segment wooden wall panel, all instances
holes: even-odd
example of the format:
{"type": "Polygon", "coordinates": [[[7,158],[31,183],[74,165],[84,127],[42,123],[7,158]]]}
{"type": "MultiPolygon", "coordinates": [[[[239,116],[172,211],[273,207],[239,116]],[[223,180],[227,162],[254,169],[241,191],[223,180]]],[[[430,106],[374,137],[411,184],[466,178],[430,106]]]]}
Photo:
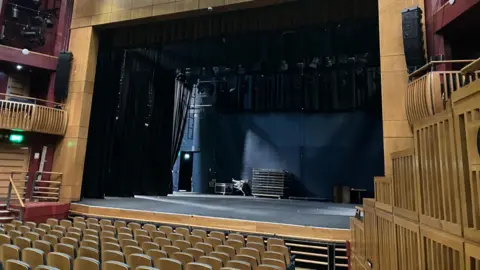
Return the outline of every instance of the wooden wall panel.
{"type": "Polygon", "coordinates": [[[469,270],[480,270],[480,246],[475,245],[467,243],[465,245],[465,261],[466,269],[469,270]]]}
{"type": "Polygon", "coordinates": [[[385,212],[379,209],[376,209],[376,222],[377,228],[378,250],[378,254],[377,269],[383,269],[396,270],[396,251],[395,228],[394,224],[393,215],[390,213],[385,212]]]}
{"type": "Polygon", "coordinates": [[[394,216],[395,228],[395,235],[397,255],[396,262],[397,270],[406,270],[417,269],[421,262],[420,237],[420,228],[419,224],[400,217],[394,216]]]}
{"type": "Polygon", "coordinates": [[[376,177],[374,178],[375,186],[375,207],[383,210],[387,212],[392,212],[392,207],[394,198],[393,197],[393,191],[392,178],[390,177],[376,177]]]}
{"type": "Polygon", "coordinates": [[[374,199],[364,199],[364,220],[365,242],[365,254],[366,264],[370,263],[374,266],[377,265],[377,251],[378,253],[377,247],[378,243],[377,238],[377,229],[375,211],[375,203],[374,199]]]}
{"type": "Polygon", "coordinates": [[[421,257],[422,261],[421,268],[423,270],[442,270],[465,269],[464,250],[464,243],[462,239],[445,232],[430,228],[427,226],[421,226],[420,230],[421,234],[421,250],[422,252],[421,257]]]}
{"type": "Polygon", "coordinates": [[[416,176],[416,171],[417,167],[414,155],[414,149],[412,148],[406,150],[392,153],[393,173],[393,191],[394,195],[393,210],[394,214],[408,218],[415,221],[419,219],[418,215],[419,193],[419,180],[416,176]]]}

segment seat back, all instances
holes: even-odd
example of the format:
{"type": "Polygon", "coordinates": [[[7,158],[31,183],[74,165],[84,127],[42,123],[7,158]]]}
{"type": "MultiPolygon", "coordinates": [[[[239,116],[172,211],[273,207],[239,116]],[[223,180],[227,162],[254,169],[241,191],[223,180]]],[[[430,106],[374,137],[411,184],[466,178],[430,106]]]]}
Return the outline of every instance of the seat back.
{"type": "Polygon", "coordinates": [[[117,233],[120,234],[124,234],[128,235],[130,239],[133,239],[132,234],[132,230],[127,227],[121,227],[117,229],[117,233]]]}
{"type": "Polygon", "coordinates": [[[236,253],[239,253],[241,248],[243,247],[243,243],[242,242],[237,240],[236,240],[231,239],[227,240],[225,245],[230,246],[234,248],[236,253]]]}
{"type": "Polygon", "coordinates": [[[33,232],[38,233],[41,239],[43,239],[43,238],[47,233],[47,231],[41,228],[35,228],[33,231],[33,232]]]}
{"type": "Polygon", "coordinates": [[[57,252],[52,252],[47,255],[47,265],[50,266],[55,267],[61,270],[71,270],[72,266],[71,257],[65,254],[57,252]]]}
{"type": "Polygon", "coordinates": [[[118,240],[116,238],[112,237],[105,237],[101,238],[101,240],[102,244],[107,243],[114,243],[118,244],[118,240]]]}
{"type": "Polygon", "coordinates": [[[22,261],[23,261],[28,264],[34,269],[39,265],[45,265],[46,263],[45,253],[41,250],[33,248],[26,248],[22,250],[22,261]]]}
{"type": "Polygon", "coordinates": [[[125,246],[123,249],[126,259],[127,258],[132,254],[143,254],[143,249],[137,246],[125,246]]]}
{"type": "Polygon", "coordinates": [[[223,245],[218,245],[215,249],[215,251],[223,252],[228,254],[230,258],[232,258],[236,255],[236,251],[235,251],[234,247],[223,245]]]}
{"type": "Polygon", "coordinates": [[[129,266],[127,264],[115,261],[105,261],[102,265],[102,270],[130,270],[129,266]]]}
{"type": "Polygon", "coordinates": [[[85,218],[81,216],[76,216],[73,218],[73,222],[85,222],[85,218]]]}
{"type": "Polygon", "coordinates": [[[62,233],[66,233],[67,229],[66,227],[59,225],[55,225],[54,227],[53,225],[53,230],[61,231],[62,233]]]}
{"type": "Polygon", "coordinates": [[[133,240],[133,236],[129,233],[119,233],[117,237],[119,241],[121,241],[126,239],[133,240]]]}
{"type": "Polygon", "coordinates": [[[70,245],[74,247],[76,249],[78,249],[79,245],[79,243],[77,239],[69,237],[63,237],[60,241],[61,243],[70,245]]]}
{"type": "Polygon", "coordinates": [[[121,246],[119,244],[115,243],[105,242],[102,246],[102,250],[108,250],[121,251],[121,246]]]}
{"type": "Polygon", "coordinates": [[[160,226],[159,228],[160,229],[158,230],[163,232],[167,235],[171,233],[173,233],[173,228],[169,226],[160,226]]]}
{"type": "Polygon", "coordinates": [[[56,244],[53,251],[63,253],[69,255],[71,258],[75,258],[76,256],[76,252],[75,248],[72,245],[60,243],[58,244],[56,244]]]}
{"type": "Polygon", "coordinates": [[[127,257],[127,262],[129,266],[133,269],[135,269],[140,266],[152,266],[152,261],[151,257],[143,254],[132,254],[127,257]]]}
{"type": "Polygon", "coordinates": [[[142,228],[140,224],[135,222],[130,222],[127,227],[133,231],[138,230],[136,229],[140,229],[142,228]]]}
{"type": "Polygon", "coordinates": [[[18,230],[19,231],[24,235],[26,233],[31,231],[31,228],[27,226],[23,225],[19,227],[18,230]]]}
{"type": "Polygon", "coordinates": [[[170,258],[170,255],[171,257],[173,253],[177,252],[181,252],[180,248],[174,246],[168,245],[166,245],[162,247],[162,250],[166,251],[170,258]]]}
{"type": "Polygon", "coordinates": [[[258,236],[248,235],[247,238],[247,243],[262,243],[260,244],[264,245],[264,241],[263,237],[258,236]]]}
{"type": "Polygon", "coordinates": [[[198,261],[198,262],[207,264],[211,266],[212,268],[212,270],[218,270],[223,267],[224,264],[222,260],[218,258],[210,256],[202,256],[198,261]]]}
{"type": "Polygon", "coordinates": [[[99,222],[99,224],[103,226],[108,225],[106,226],[111,226],[113,225],[111,220],[107,219],[101,219],[99,222]]]}
{"type": "Polygon", "coordinates": [[[71,227],[67,228],[67,233],[75,233],[81,235],[82,233],[82,229],[74,227],[71,227]]]}
{"type": "Polygon", "coordinates": [[[96,260],[98,261],[99,259],[99,255],[98,250],[93,248],[87,247],[80,247],[78,250],[78,256],[83,257],[91,258],[96,260]]]}
{"type": "Polygon", "coordinates": [[[177,260],[169,258],[161,258],[154,262],[154,266],[157,268],[161,269],[176,270],[183,270],[183,267],[181,262],[177,260]]]}
{"type": "Polygon", "coordinates": [[[273,245],[278,245],[285,246],[285,243],[283,239],[277,238],[268,238],[267,241],[267,250],[270,250],[270,246],[273,245]]]}
{"type": "Polygon", "coordinates": [[[75,259],[74,264],[73,270],[100,270],[100,265],[98,261],[94,259],[86,257],[79,257],[75,259]]]}
{"type": "Polygon", "coordinates": [[[195,261],[199,260],[200,257],[203,256],[207,255],[203,250],[195,248],[189,248],[184,251],[184,252],[192,255],[195,259],[195,261]]]}
{"type": "Polygon", "coordinates": [[[217,238],[221,240],[223,245],[224,242],[225,244],[226,238],[226,237],[224,233],[223,232],[215,231],[211,231],[209,235],[211,237],[217,238]]]}
{"type": "Polygon", "coordinates": [[[151,224],[144,224],[143,227],[143,229],[150,233],[150,232],[155,231],[157,231],[157,227],[155,225],[151,224]]]}
{"type": "Polygon", "coordinates": [[[285,262],[277,259],[264,258],[262,264],[266,265],[270,265],[275,266],[283,270],[286,270],[286,266],[285,262]]]}
{"type": "Polygon", "coordinates": [[[114,222],[114,226],[117,230],[122,227],[127,227],[127,225],[125,221],[117,220],[114,222]]]}
{"type": "Polygon", "coordinates": [[[153,240],[156,239],[157,237],[166,238],[167,238],[165,233],[160,231],[150,231],[149,234],[152,240],[153,238],[153,240]]]}
{"type": "Polygon", "coordinates": [[[167,238],[171,240],[173,242],[177,240],[184,240],[184,236],[182,234],[176,233],[171,233],[167,235],[167,238]]]}
{"type": "Polygon", "coordinates": [[[122,252],[113,250],[104,250],[102,254],[102,260],[103,262],[110,261],[115,261],[123,263],[125,262],[124,254],[122,252]]]}
{"type": "Polygon", "coordinates": [[[152,242],[145,242],[142,244],[142,248],[144,251],[145,254],[148,250],[153,249],[160,249],[160,248],[159,244],[152,242]]]}
{"type": "Polygon", "coordinates": [[[154,242],[158,244],[161,248],[166,245],[172,245],[172,243],[170,239],[165,238],[161,237],[156,237],[158,238],[154,238],[154,242]]]}
{"type": "Polygon", "coordinates": [[[256,258],[257,262],[257,264],[260,264],[261,262],[260,252],[257,250],[253,248],[247,247],[240,249],[240,253],[238,254],[244,255],[248,255],[253,257],[256,258]]]}
{"type": "Polygon", "coordinates": [[[249,255],[239,254],[232,259],[239,261],[243,261],[246,262],[250,264],[253,270],[257,270],[256,269],[258,265],[258,262],[256,258],[252,256],[249,255]]]}
{"type": "Polygon", "coordinates": [[[257,267],[257,270],[284,270],[286,269],[277,266],[266,264],[262,264],[257,267]]]}
{"type": "Polygon", "coordinates": [[[39,234],[35,232],[28,232],[24,234],[25,237],[29,239],[30,239],[31,242],[38,240],[40,240],[41,239],[39,234]]]}
{"type": "Polygon", "coordinates": [[[87,229],[87,224],[84,222],[74,222],[74,227],[81,229],[83,231],[85,229],[87,229]]]}
{"type": "Polygon", "coordinates": [[[49,253],[53,250],[51,243],[43,240],[38,240],[33,242],[33,248],[41,250],[45,253],[45,255],[49,253]]]}
{"type": "Polygon", "coordinates": [[[44,223],[42,223],[38,225],[38,228],[42,229],[47,233],[51,230],[52,226],[48,224],[44,223]]]}
{"type": "Polygon", "coordinates": [[[186,265],[186,270],[213,270],[212,266],[211,266],[207,264],[197,262],[193,262],[186,265]]]}
{"type": "Polygon", "coordinates": [[[168,254],[165,251],[157,249],[151,249],[146,252],[148,256],[150,256],[151,257],[153,262],[154,262],[161,258],[168,258],[168,254]]]}
{"type": "Polygon", "coordinates": [[[261,259],[263,258],[263,254],[265,251],[265,247],[263,243],[251,242],[247,242],[246,247],[256,249],[258,252],[259,250],[260,258],[261,259]]]}
{"type": "Polygon", "coordinates": [[[15,240],[15,238],[23,236],[21,235],[23,234],[19,231],[15,230],[10,230],[9,232],[8,230],[8,234],[12,240],[15,240]]]}
{"type": "Polygon", "coordinates": [[[52,230],[47,234],[55,236],[59,239],[63,237],[64,235],[62,231],[56,230],[52,230]]]}
{"type": "Polygon", "coordinates": [[[137,241],[139,246],[143,246],[141,245],[145,242],[150,242],[151,240],[150,236],[146,235],[136,235],[135,237],[135,241],[137,241]]]}
{"type": "Polygon", "coordinates": [[[187,228],[181,227],[179,227],[175,229],[175,232],[183,235],[184,237],[185,238],[189,236],[190,234],[190,230],[187,228]]]}
{"type": "Polygon", "coordinates": [[[247,262],[241,261],[232,260],[227,263],[227,267],[230,267],[235,268],[241,270],[250,270],[252,269],[251,265],[247,262]]]}
{"type": "Polygon", "coordinates": [[[181,262],[185,265],[191,262],[193,262],[195,261],[194,256],[188,253],[182,252],[176,252],[172,254],[171,258],[175,259],[181,262]]]}
{"type": "Polygon", "coordinates": [[[37,227],[37,224],[36,223],[31,221],[28,221],[24,223],[24,225],[30,227],[31,231],[32,230],[37,227]]]}
{"type": "Polygon", "coordinates": [[[288,248],[284,245],[280,245],[272,244],[271,246],[270,244],[269,251],[271,251],[278,252],[284,255],[285,259],[284,259],[287,265],[290,264],[290,257],[288,248]]]}
{"type": "Polygon", "coordinates": [[[4,224],[4,228],[7,233],[9,232],[7,231],[14,230],[16,229],[15,224],[4,224]]]}
{"type": "Polygon", "coordinates": [[[114,234],[116,233],[116,228],[112,225],[102,225],[102,231],[105,232],[110,232],[114,234]]]}
{"type": "Polygon", "coordinates": [[[195,235],[190,235],[186,237],[186,240],[192,244],[192,246],[195,246],[196,243],[200,243],[203,242],[203,238],[199,236],[195,235]]]}
{"type": "Polygon", "coordinates": [[[17,246],[6,244],[1,246],[0,247],[0,260],[1,262],[5,262],[8,260],[20,260],[20,250],[17,246]]]}
{"type": "Polygon", "coordinates": [[[5,265],[5,269],[8,270],[31,270],[30,266],[26,263],[18,260],[14,260],[10,259],[11,260],[6,261],[5,265]]]}
{"type": "Polygon", "coordinates": [[[115,233],[111,231],[107,231],[103,230],[105,231],[100,232],[100,239],[107,238],[105,237],[111,238],[115,238],[115,233]]]}
{"type": "Polygon", "coordinates": [[[92,217],[88,218],[87,217],[86,222],[87,224],[91,223],[98,224],[99,222],[100,221],[96,218],[90,218],[92,217]]]}
{"type": "Polygon", "coordinates": [[[185,240],[176,240],[173,245],[180,248],[181,251],[186,250],[184,249],[190,248],[192,247],[191,243],[185,240]]]}
{"type": "Polygon", "coordinates": [[[140,235],[149,236],[149,235],[148,231],[147,231],[143,229],[136,229],[133,231],[134,235],[135,236],[140,235]]]}
{"type": "Polygon", "coordinates": [[[58,237],[50,234],[48,234],[43,237],[43,240],[48,242],[53,246],[57,244],[58,243],[59,243],[58,237]]]}
{"type": "Polygon", "coordinates": [[[57,219],[53,218],[48,218],[50,219],[47,219],[46,223],[52,227],[59,224],[59,221],[57,219]]]}
{"type": "Polygon", "coordinates": [[[0,245],[7,244],[12,244],[12,240],[10,236],[4,234],[0,234],[0,245]]]}
{"type": "MultiPolygon", "coordinates": [[[[80,247],[86,247],[93,248],[98,250],[99,249],[98,244],[98,242],[93,240],[85,240],[84,240],[80,242],[80,247]]],[[[85,237],[83,238],[85,239],[85,237]]]]}
{"type": "Polygon", "coordinates": [[[227,265],[226,264],[230,259],[230,255],[226,253],[222,252],[214,251],[209,254],[209,256],[214,257],[220,259],[223,263],[223,265],[227,265]]]}
{"type": "Polygon", "coordinates": [[[196,248],[200,249],[204,251],[206,255],[210,254],[214,250],[212,245],[208,243],[207,243],[200,242],[195,244],[195,248],[196,248]]]}
{"type": "Polygon", "coordinates": [[[195,229],[193,230],[192,230],[191,234],[197,236],[201,237],[202,239],[206,239],[208,236],[206,231],[205,230],[195,229]]]}
{"type": "Polygon", "coordinates": [[[231,240],[236,240],[241,242],[243,246],[244,244],[245,246],[245,237],[243,235],[236,233],[231,233],[228,235],[228,239],[231,240]]]}
{"type": "Polygon", "coordinates": [[[273,251],[265,251],[262,260],[262,264],[265,260],[266,259],[274,259],[279,260],[283,262],[285,262],[285,256],[281,253],[273,251]]]}
{"type": "Polygon", "coordinates": [[[73,225],[72,221],[68,220],[61,220],[59,223],[59,225],[64,227],[68,229],[68,228],[73,226],[73,225]]]}

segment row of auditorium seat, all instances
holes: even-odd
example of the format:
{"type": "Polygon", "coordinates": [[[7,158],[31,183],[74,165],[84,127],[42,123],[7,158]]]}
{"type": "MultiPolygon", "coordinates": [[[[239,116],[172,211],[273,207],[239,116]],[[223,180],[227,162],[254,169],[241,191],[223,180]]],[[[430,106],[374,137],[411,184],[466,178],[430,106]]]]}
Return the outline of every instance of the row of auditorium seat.
{"type": "Polygon", "coordinates": [[[253,236],[245,236],[235,233],[226,235],[222,232],[211,232],[195,229],[191,231],[187,228],[174,228],[167,226],[156,226],[152,224],[141,225],[135,222],[127,223],[123,221],[98,220],[93,218],[86,219],[76,216],[73,221],[50,219],[46,222],[38,225],[32,222],[23,223],[16,220],[0,229],[0,261],[9,269],[53,269],[68,270],[86,269],[90,268],[110,270],[139,269],[202,269],[211,269],[270,270],[293,269],[289,251],[282,239],[270,238],[265,241],[263,237],[253,236]],[[56,268],[44,268],[48,266],[56,268]]]}

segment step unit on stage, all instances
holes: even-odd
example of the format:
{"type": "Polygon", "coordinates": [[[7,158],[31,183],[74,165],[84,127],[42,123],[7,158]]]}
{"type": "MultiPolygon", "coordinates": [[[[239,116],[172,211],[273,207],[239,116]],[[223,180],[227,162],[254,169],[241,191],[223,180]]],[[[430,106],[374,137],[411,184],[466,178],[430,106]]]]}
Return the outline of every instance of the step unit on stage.
{"type": "Polygon", "coordinates": [[[289,194],[288,194],[291,175],[289,172],[282,170],[260,169],[253,169],[252,184],[252,194],[255,196],[267,197],[288,198],[289,194]]]}

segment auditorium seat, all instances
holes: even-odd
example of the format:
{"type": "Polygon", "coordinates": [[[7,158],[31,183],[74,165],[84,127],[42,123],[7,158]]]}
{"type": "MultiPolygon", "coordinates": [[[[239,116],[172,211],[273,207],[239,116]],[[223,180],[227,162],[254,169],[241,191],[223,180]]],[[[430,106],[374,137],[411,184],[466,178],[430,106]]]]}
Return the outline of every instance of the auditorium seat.
{"type": "Polygon", "coordinates": [[[187,248],[184,252],[192,255],[195,259],[195,261],[199,260],[200,257],[203,256],[207,255],[203,250],[196,248],[187,248]]]}
{"type": "Polygon", "coordinates": [[[112,225],[102,225],[102,231],[105,232],[109,232],[113,233],[114,236],[116,232],[116,228],[112,225]]]}
{"type": "Polygon", "coordinates": [[[182,262],[183,265],[185,265],[191,262],[193,262],[195,261],[194,256],[188,253],[180,252],[174,252],[170,257],[179,261],[182,262]]]}
{"type": "Polygon", "coordinates": [[[2,234],[0,234],[0,245],[7,244],[12,244],[12,240],[11,240],[10,236],[2,234]]]}
{"type": "Polygon", "coordinates": [[[148,231],[141,229],[137,229],[133,231],[135,237],[139,235],[148,236],[149,236],[149,235],[148,231]]]}
{"type": "Polygon", "coordinates": [[[46,224],[50,225],[52,227],[59,224],[59,223],[58,219],[53,218],[49,218],[46,220],[46,224]]]}
{"type": "Polygon", "coordinates": [[[157,227],[155,225],[151,224],[144,224],[143,226],[143,230],[145,230],[150,233],[150,232],[155,231],[157,231],[157,227]]]}
{"type": "Polygon", "coordinates": [[[191,248],[192,246],[190,242],[183,240],[176,240],[173,245],[179,248],[180,248],[181,251],[183,251],[188,248],[191,248]]]}
{"type": "Polygon", "coordinates": [[[154,242],[158,244],[159,244],[160,247],[162,247],[166,245],[172,245],[172,241],[169,239],[161,237],[158,237],[154,239],[154,242]]]}
{"type": "Polygon", "coordinates": [[[258,262],[256,258],[252,256],[249,255],[239,254],[233,258],[233,260],[242,261],[246,262],[250,264],[253,270],[256,270],[257,266],[258,266],[258,262]]]}
{"type": "Polygon", "coordinates": [[[18,231],[20,231],[22,234],[23,235],[26,233],[31,231],[30,227],[24,225],[20,225],[22,226],[19,226],[18,231]]]}
{"type": "Polygon", "coordinates": [[[98,260],[87,257],[79,257],[75,259],[74,264],[73,270],[100,270],[100,265],[98,261],[98,260]]]}
{"type": "Polygon", "coordinates": [[[31,270],[30,266],[26,263],[18,260],[9,259],[11,260],[7,260],[5,264],[5,269],[8,270],[31,270]]]}
{"type": "Polygon", "coordinates": [[[79,241],[77,239],[70,237],[63,237],[62,239],[61,237],[60,243],[67,244],[72,246],[76,249],[78,249],[79,245],[79,241]]]}
{"type": "Polygon", "coordinates": [[[121,251],[121,246],[119,244],[115,243],[105,242],[102,246],[102,250],[106,250],[121,251]]]}
{"type": "Polygon", "coordinates": [[[66,228],[60,225],[56,225],[51,229],[62,232],[62,234],[65,234],[66,232],[66,228]]]}
{"type": "Polygon", "coordinates": [[[50,266],[58,268],[60,270],[71,270],[72,266],[72,264],[71,257],[63,253],[56,252],[52,252],[47,255],[47,265],[50,266]]]}
{"type": "Polygon", "coordinates": [[[27,226],[32,230],[36,228],[37,226],[38,225],[34,222],[30,221],[26,222],[25,221],[24,225],[27,226]]]}
{"type": "Polygon", "coordinates": [[[125,221],[117,220],[114,222],[114,226],[117,230],[122,227],[127,227],[127,225],[125,221]]]}
{"type": "Polygon", "coordinates": [[[265,261],[265,259],[274,259],[279,260],[283,262],[285,262],[285,257],[282,253],[271,251],[266,251],[263,256],[262,261],[263,264],[265,261]]]}
{"type": "Polygon", "coordinates": [[[207,243],[199,242],[200,243],[196,243],[194,247],[198,249],[200,249],[204,251],[206,255],[210,254],[213,250],[213,246],[211,244],[207,243]]]}
{"type": "Polygon", "coordinates": [[[81,233],[71,232],[67,232],[65,235],[65,237],[71,238],[76,240],[77,242],[80,241],[81,241],[81,233]]]}
{"type": "Polygon", "coordinates": [[[230,246],[234,248],[236,253],[239,253],[240,249],[243,247],[243,243],[241,241],[235,240],[230,240],[230,239],[226,241],[225,245],[230,246]]]}
{"type": "Polygon", "coordinates": [[[40,240],[40,235],[34,232],[26,232],[28,233],[24,234],[24,237],[28,238],[32,243],[37,240],[40,240]]]}
{"type": "Polygon", "coordinates": [[[213,269],[210,265],[202,263],[194,262],[193,262],[186,265],[186,270],[213,270],[213,269]]]}
{"type": "Polygon", "coordinates": [[[117,237],[119,241],[120,243],[120,241],[125,239],[129,239],[133,240],[133,237],[131,233],[124,233],[122,232],[118,234],[117,237]]]}
{"type": "Polygon", "coordinates": [[[193,229],[191,233],[192,235],[201,237],[202,239],[206,239],[208,236],[206,231],[204,230],[197,229],[193,229]]]}
{"type": "Polygon", "coordinates": [[[91,223],[98,224],[99,223],[98,219],[94,218],[87,218],[86,221],[87,224],[91,223]]]}
{"type": "Polygon", "coordinates": [[[153,238],[153,240],[158,237],[164,238],[167,238],[165,233],[160,231],[150,231],[149,234],[152,240],[153,238]]]}
{"type": "Polygon", "coordinates": [[[154,266],[157,268],[161,269],[176,270],[183,270],[183,266],[181,262],[177,260],[169,258],[162,258],[154,262],[154,266]]]}
{"type": "Polygon", "coordinates": [[[73,225],[72,221],[68,220],[61,220],[59,224],[61,226],[62,226],[67,229],[73,226],[73,225]]]}
{"type": "Polygon", "coordinates": [[[103,226],[111,226],[113,225],[111,220],[107,219],[101,219],[99,222],[100,225],[103,226]]]}
{"type": "Polygon", "coordinates": [[[40,236],[41,239],[43,239],[43,238],[47,233],[48,232],[44,229],[40,228],[36,228],[32,231],[36,233],[40,236]]]}
{"type": "Polygon", "coordinates": [[[151,257],[143,254],[132,254],[127,257],[127,263],[132,269],[136,269],[139,266],[152,266],[152,261],[151,257]]]}
{"type": "Polygon", "coordinates": [[[165,251],[157,249],[151,249],[146,252],[146,256],[147,255],[151,257],[153,262],[161,258],[168,258],[168,254],[165,251]]]}
{"type": "Polygon", "coordinates": [[[58,268],[50,266],[44,265],[40,265],[36,267],[35,270],[59,270],[58,268]]]}
{"type": "Polygon", "coordinates": [[[288,248],[284,245],[279,245],[273,244],[271,245],[270,246],[269,251],[277,252],[283,254],[285,258],[285,261],[287,265],[290,264],[290,257],[288,248]]]}
{"type": "Polygon", "coordinates": [[[184,240],[184,236],[182,234],[176,233],[171,233],[167,235],[167,238],[171,240],[173,242],[177,240],[184,240]]]}
{"type": "Polygon", "coordinates": [[[46,264],[46,260],[45,253],[42,251],[38,249],[32,248],[24,248],[22,252],[22,261],[30,265],[31,268],[35,269],[38,265],[42,265],[46,264]]]}
{"type": "Polygon", "coordinates": [[[75,249],[72,245],[60,243],[54,246],[54,251],[56,252],[63,253],[68,255],[72,258],[74,258],[76,257],[76,253],[75,249]]]}
{"type": "Polygon", "coordinates": [[[82,257],[86,257],[94,259],[98,261],[99,259],[99,253],[97,249],[89,247],[80,247],[78,250],[78,256],[82,257]]]}
{"type": "Polygon", "coordinates": [[[80,216],[75,216],[73,219],[74,224],[76,222],[85,222],[85,218],[80,216]]]}
{"type": "Polygon", "coordinates": [[[228,240],[236,240],[241,242],[243,247],[245,244],[245,237],[243,235],[235,233],[230,233],[228,236],[228,240]]]}
{"type": "Polygon", "coordinates": [[[130,239],[122,239],[124,240],[120,240],[120,245],[123,249],[124,248],[127,246],[137,246],[137,247],[139,246],[137,241],[130,239]]]}
{"type": "Polygon", "coordinates": [[[223,267],[224,264],[222,260],[218,258],[209,256],[202,256],[198,261],[198,262],[207,264],[211,266],[212,268],[212,270],[218,270],[223,267]]]}
{"type": "Polygon", "coordinates": [[[236,268],[234,269],[243,270],[252,270],[252,269],[251,265],[247,262],[241,261],[231,260],[227,263],[227,267],[236,268]]]}
{"type": "Polygon", "coordinates": [[[125,258],[123,253],[121,251],[111,250],[106,250],[102,251],[102,260],[103,262],[108,261],[116,261],[124,263],[125,262],[125,258]]]}
{"type": "Polygon", "coordinates": [[[97,232],[100,232],[101,230],[101,226],[99,224],[93,223],[87,223],[87,228],[91,230],[93,230],[97,232]]]}
{"type": "Polygon", "coordinates": [[[283,270],[286,270],[286,264],[282,261],[277,259],[265,258],[262,263],[262,264],[271,265],[275,266],[283,270]]]}
{"type": "Polygon", "coordinates": [[[238,254],[244,255],[248,255],[253,257],[256,258],[258,264],[262,262],[261,261],[260,252],[257,250],[253,248],[247,247],[245,247],[240,249],[240,253],[238,254]]]}
{"type": "Polygon", "coordinates": [[[159,270],[158,268],[147,266],[140,266],[135,269],[137,270],[159,270]]]}
{"type": "Polygon", "coordinates": [[[115,261],[105,261],[102,266],[102,270],[130,270],[129,266],[127,264],[115,261]]]}
{"type": "Polygon", "coordinates": [[[187,228],[183,227],[179,227],[175,229],[175,233],[178,233],[183,235],[185,239],[186,238],[190,235],[190,230],[187,228]]]}
{"type": "Polygon", "coordinates": [[[215,251],[217,251],[221,252],[226,253],[232,258],[236,255],[236,251],[235,251],[234,247],[229,246],[225,245],[218,245],[215,249],[215,251]]]}
{"type": "Polygon", "coordinates": [[[1,262],[5,262],[10,259],[17,260],[21,259],[20,258],[20,249],[13,245],[5,244],[1,246],[0,247],[0,260],[1,262]]]}
{"type": "Polygon", "coordinates": [[[22,249],[27,248],[31,247],[31,240],[27,238],[23,237],[18,237],[13,241],[14,245],[15,245],[21,249],[19,250],[24,250],[22,249]]]}
{"type": "Polygon", "coordinates": [[[129,238],[133,239],[132,232],[132,230],[126,227],[122,227],[117,229],[118,236],[123,235],[123,236],[128,235],[129,237],[129,238]]]}
{"type": "Polygon", "coordinates": [[[123,249],[123,253],[124,253],[126,258],[128,258],[129,255],[134,254],[143,254],[143,250],[137,246],[125,246],[123,249]]]}
{"type": "Polygon", "coordinates": [[[107,237],[115,238],[113,237],[115,237],[115,233],[111,231],[107,231],[105,230],[100,232],[100,237],[101,239],[107,237]]]}
{"type": "Polygon", "coordinates": [[[223,262],[224,266],[230,259],[230,255],[226,253],[222,252],[214,251],[209,254],[209,256],[214,257],[219,259],[223,262]]]}
{"type": "MultiPolygon", "coordinates": [[[[84,240],[80,242],[80,247],[88,247],[93,248],[98,250],[98,242],[93,240],[84,240]]],[[[86,236],[85,234],[84,239],[86,239],[87,235],[86,236]]]]}
{"type": "Polygon", "coordinates": [[[263,264],[258,266],[257,270],[284,270],[286,269],[277,266],[271,265],[263,264]]]}
{"type": "Polygon", "coordinates": [[[284,240],[279,238],[268,238],[267,241],[267,250],[269,250],[271,245],[278,245],[285,246],[284,240]]]}
{"type": "Polygon", "coordinates": [[[264,241],[263,237],[250,235],[248,236],[247,237],[247,243],[262,243],[260,244],[264,245],[264,241]]]}
{"type": "Polygon", "coordinates": [[[19,231],[15,230],[10,230],[8,233],[8,234],[12,240],[13,242],[15,239],[15,238],[23,236],[21,235],[23,234],[19,231]]]}
{"type": "Polygon", "coordinates": [[[102,245],[104,243],[117,243],[118,245],[118,241],[116,237],[102,237],[101,240],[102,245]]]}
{"type": "Polygon", "coordinates": [[[53,251],[53,247],[50,242],[42,240],[38,240],[33,242],[33,248],[41,250],[46,254],[51,253],[49,252],[53,251]]]}
{"type": "Polygon", "coordinates": [[[215,250],[215,247],[219,245],[223,245],[223,241],[221,239],[214,237],[208,237],[204,239],[204,242],[212,245],[215,250]]]}
{"type": "Polygon", "coordinates": [[[87,224],[84,222],[74,222],[74,227],[77,228],[81,229],[82,231],[86,229],[87,229],[87,224]]]}
{"type": "Polygon", "coordinates": [[[226,238],[224,233],[223,232],[215,231],[211,231],[209,235],[211,237],[217,238],[221,240],[223,244],[225,242],[226,238]]]}
{"type": "Polygon", "coordinates": [[[5,223],[4,228],[7,233],[11,230],[15,230],[16,228],[14,224],[8,223],[9,224],[6,224],[5,223]]]}
{"type": "Polygon", "coordinates": [[[58,239],[60,239],[64,236],[62,232],[57,230],[52,230],[47,234],[50,235],[54,236],[58,239]]]}
{"type": "Polygon", "coordinates": [[[129,222],[131,223],[128,223],[127,227],[134,232],[135,230],[140,229],[141,229],[141,225],[139,223],[133,222],[129,222]]]}
{"type": "Polygon", "coordinates": [[[163,232],[167,235],[171,233],[173,233],[173,228],[169,226],[160,226],[159,229],[159,231],[163,232]]]}
{"type": "Polygon", "coordinates": [[[152,242],[144,242],[141,246],[145,253],[149,250],[152,249],[160,249],[160,248],[159,244],[152,242]]]}
{"type": "Polygon", "coordinates": [[[191,243],[192,246],[195,246],[196,243],[200,243],[203,242],[203,238],[199,236],[195,235],[190,235],[186,237],[186,240],[191,243]]]}
{"type": "Polygon", "coordinates": [[[136,235],[135,237],[135,241],[137,241],[139,246],[142,246],[144,242],[150,242],[151,240],[152,239],[148,236],[144,235],[136,235]]]}
{"type": "Polygon", "coordinates": [[[162,247],[162,251],[163,249],[169,256],[170,257],[171,257],[173,253],[177,252],[181,252],[181,249],[175,246],[170,245],[166,245],[162,247]]]}
{"type": "Polygon", "coordinates": [[[265,247],[264,244],[255,242],[251,242],[249,243],[247,242],[246,246],[247,248],[251,248],[255,249],[259,252],[260,256],[260,259],[263,258],[263,255],[265,251],[265,247]]]}

